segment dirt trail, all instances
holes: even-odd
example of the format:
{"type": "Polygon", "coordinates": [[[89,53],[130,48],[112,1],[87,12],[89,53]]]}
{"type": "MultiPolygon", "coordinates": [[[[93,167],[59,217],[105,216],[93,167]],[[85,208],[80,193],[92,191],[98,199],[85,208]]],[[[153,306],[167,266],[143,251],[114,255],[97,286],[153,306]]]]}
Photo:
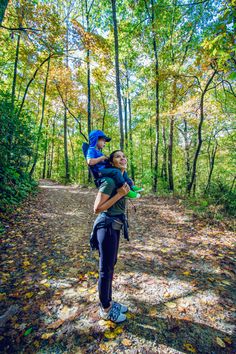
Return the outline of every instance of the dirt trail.
{"type": "Polygon", "coordinates": [[[221,226],[213,226],[194,218],[190,212],[185,211],[177,199],[146,197],[135,202],[137,213],[129,205],[130,243],[121,238],[120,249],[114,277],[113,298],[129,306],[128,320],[119,326],[99,319],[97,311],[98,307],[97,282],[98,256],[97,251],[90,255],[89,236],[94,218],[92,207],[97,190],[56,184],[50,181],[44,180],[40,184],[40,193],[29,200],[11,216],[3,221],[7,230],[3,238],[1,269],[1,315],[8,316],[7,312],[14,304],[16,313],[4,318],[5,327],[0,329],[0,344],[2,353],[184,353],[236,353],[236,346],[234,341],[236,312],[234,305],[236,296],[235,279],[235,239],[233,233],[221,226]]]}

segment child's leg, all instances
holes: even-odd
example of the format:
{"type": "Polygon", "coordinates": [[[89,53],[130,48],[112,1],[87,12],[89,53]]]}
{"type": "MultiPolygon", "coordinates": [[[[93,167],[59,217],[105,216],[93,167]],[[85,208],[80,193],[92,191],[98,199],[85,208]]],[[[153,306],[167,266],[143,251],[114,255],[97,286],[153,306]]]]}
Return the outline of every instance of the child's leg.
{"type": "Polygon", "coordinates": [[[113,179],[114,179],[115,182],[117,187],[120,188],[126,182],[120,170],[116,168],[104,168],[99,171],[102,177],[109,177],[113,179]]]}
{"type": "Polygon", "coordinates": [[[128,177],[128,174],[126,170],[123,175],[124,180],[127,182],[130,187],[132,187],[134,184],[132,180],[128,177]]]}

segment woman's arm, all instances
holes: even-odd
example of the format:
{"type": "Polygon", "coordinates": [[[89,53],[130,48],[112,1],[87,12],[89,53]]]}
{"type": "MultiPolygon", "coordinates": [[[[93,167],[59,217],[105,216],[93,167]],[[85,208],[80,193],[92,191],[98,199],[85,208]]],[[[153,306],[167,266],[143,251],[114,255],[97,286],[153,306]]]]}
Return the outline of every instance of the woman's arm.
{"type": "Polygon", "coordinates": [[[99,191],[95,200],[94,207],[94,213],[96,214],[103,211],[108,209],[120,199],[126,195],[129,191],[130,189],[128,185],[129,184],[125,184],[120,188],[118,189],[116,194],[115,194],[111,199],[110,196],[104,193],[100,192],[99,191]]]}

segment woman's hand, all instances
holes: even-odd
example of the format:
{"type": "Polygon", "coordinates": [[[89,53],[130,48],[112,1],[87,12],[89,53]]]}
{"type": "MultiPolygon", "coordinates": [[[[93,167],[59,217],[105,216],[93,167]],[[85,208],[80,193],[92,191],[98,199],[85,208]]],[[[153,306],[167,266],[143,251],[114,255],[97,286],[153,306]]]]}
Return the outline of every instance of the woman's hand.
{"type": "Polygon", "coordinates": [[[127,195],[130,189],[129,185],[128,185],[126,182],[123,186],[118,189],[117,188],[117,193],[123,197],[123,196],[127,195]]]}

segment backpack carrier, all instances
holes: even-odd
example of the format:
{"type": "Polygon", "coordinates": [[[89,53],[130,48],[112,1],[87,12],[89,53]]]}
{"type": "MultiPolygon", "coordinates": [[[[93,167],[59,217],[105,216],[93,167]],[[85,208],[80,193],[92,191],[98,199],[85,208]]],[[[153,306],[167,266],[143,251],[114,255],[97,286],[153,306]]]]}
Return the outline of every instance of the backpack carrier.
{"type": "MultiPolygon", "coordinates": [[[[91,173],[94,179],[94,182],[97,188],[99,187],[100,183],[99,179],[102,177],[99,172],[95,171],[93,167],[88,165],[89,170],[91,173]]],[[[86,142],[85,141],[82,145],[82,150],[86,161],[87,161],[86,159],[89,146],[90,145],[86,142]]]]}

